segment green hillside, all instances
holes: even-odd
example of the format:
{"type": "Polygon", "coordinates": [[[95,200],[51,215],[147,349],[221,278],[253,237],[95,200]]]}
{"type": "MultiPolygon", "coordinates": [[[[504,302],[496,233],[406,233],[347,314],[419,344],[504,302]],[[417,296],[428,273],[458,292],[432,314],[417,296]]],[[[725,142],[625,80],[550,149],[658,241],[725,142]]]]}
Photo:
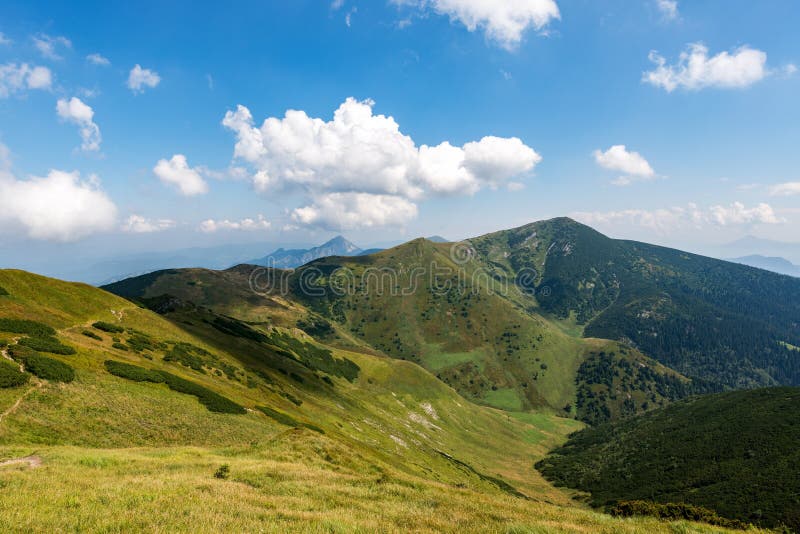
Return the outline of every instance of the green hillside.
{"type": "Polygon", "coordinates": [[[669,524],[646,520],[626,523],[570,506],[569,497],[544,481],[531,465],[580,424],[545,414],[509,414],[472,405],[414,363],[321,346],[299,331],[251,326],[191,304],[174,302],[164,317],[113,295],[85,285],[62,282],[17,271],[0,271],[0,283],[7,293],[0,298],[3,377],[23,375],[27,380],[5,380],[0,391],[0,482],[6,496],[0,503],[0,522],[16,531],[103,530],[199,530],[372,529],[478,529],[490,525],[537,529],[549,524],[590,525],[605,531],[669,530],[669,524]],[[32,358],[45,359],[74,372],[70,380],[33,370],[32,358]],[[49,340],[40,350],[70,347],[69,354],[41,352],[21,343],[23,339],[49,340]],[[374,516],[375,502],[381,502],[382,516],[374,516]]]}
{"type": "Polygon", "coordinates": [[[657,503],[686,503],[715,511],[721,516],[771,527],[786,525],[796,532],[800,527],[800,448],[800,388],[769,388],[704,396],[675,403],[668,407],[633,418],[583,430],[573,435],[565,445],[537,464],[537,468],[554,483],[588,492],[593,506],[606,506],[621,501],[653,501],[657,503]]]}
{"type": "Polygon", "coordinates": [[[479,264],[457,264],[451,256],[451,246],[420,239],[377,254],[353,258],[333,257],[318,260],[295,272],[262,269],[245,265],[224,271],[192,269],[162,271],[110,285],[106,289],[142,303],[163,314],[166,302],[190,302],[255,325],[300,329],[319,340],[345,349],[371,352],[418,363],[471,401],[511,411],[545,408],[590,422],[658,407],[689,388],[662,388],[659,382],[687,383],[686,379],[651,360],[638,351],[615,342],[584,339],[568,335],[559,326],[520,306],[517,286],[496,288],[479,264]],[[618,379],[614,385],[598,382],[594,373],[585,372],[585,361],[599,354],[612,354],[623,376],[626,369],[645,369],[618,379]],[[263,291],[253,291],[251,281],[264,285],[263,291]],[[434,265],[437,276],[429,276],[434,265]]]}
{"type": "Polygon", "coordinates": [[[744,266],[638,242],[614,240],[570,219],[560,218],[495,233],[470,240],[478,260],[491,267],[494,276],[513,280],[523,269],[536,271],[535,281],[530,283],[529,305],[552,317],[573,323],[588,336],[626,341],[667,366],[695,379],[696,391],[771,385],[800,385],[800,358],[785,345],[800,342],[800,280],[744,266]]]}

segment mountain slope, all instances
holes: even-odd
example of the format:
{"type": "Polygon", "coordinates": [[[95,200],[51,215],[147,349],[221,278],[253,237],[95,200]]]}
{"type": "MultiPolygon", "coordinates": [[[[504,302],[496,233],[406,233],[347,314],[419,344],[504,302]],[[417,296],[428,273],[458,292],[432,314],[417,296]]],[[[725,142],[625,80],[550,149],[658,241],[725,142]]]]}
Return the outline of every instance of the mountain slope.
{"type": "Polygon", "coordinates": [[[686,503],[714,510],[723,516],[772,527],[785,525],[796,531],[800,526],[800,483],[796,467],[800,461],[797,443],[800,438],[800,388],[772,388],[705,396],[679,402],[666,408],[630,419],[581,431],[536,466],[555,483],[590,492],[593,505],[602,506],[619,501],[648,500],[660,503],[686,503]]]}
{"type": "Polygon", "coordinates": [[[688,376],[712,383],[709,387],[748,387],[779,384],[800,384],[800,358],[784,345],[800,343],[800,281],[744,266],[643,243],[610,239],[584,225],[563,218],[531,224],[516,229],[494,233],[471,240],[478,260],[489,266],[494,277],[514,280],[526,268],[531,274],[531,288],[527,300],[529,306],[574,325],[587,336],[626,341],[662,363],[688,376]]]}
{"type": "Polygon", "coordinates": [[[603,532],[671,532],[677,529],[711,533],[711,528],[698,524],[641,519],[623,521],[575,507],[565,493],[551,487],[530,465],[581,425],[542,413],[510,414],[472,405],[413,363],[320,346],[298,330],[247,324],[176,298],[159,299],[160,315],[90,286],[62,282],[18,271],[0,270],[0,349],[3,366],[36,374],[25,383],[0,384],[0,482],[5,492],[0,504],[0,522],[11,532],[66,531],[290,531],[417,530],[450,531],[567,529],[603,532]],[[71,376],[52,374],[61,367],[73,370],[71,376]]]}
{"type": "Polygon", "coordinates": [[[251,261],[247,263],[275,268],[284,269],[296,268],[316,259],[328,256],[357,256],[363,253],[364,251],[343,237],[338,236],[319,246],[308,249],[296,249],[288,250],[281,248],[270,254],[262,258],[251,261]]]}

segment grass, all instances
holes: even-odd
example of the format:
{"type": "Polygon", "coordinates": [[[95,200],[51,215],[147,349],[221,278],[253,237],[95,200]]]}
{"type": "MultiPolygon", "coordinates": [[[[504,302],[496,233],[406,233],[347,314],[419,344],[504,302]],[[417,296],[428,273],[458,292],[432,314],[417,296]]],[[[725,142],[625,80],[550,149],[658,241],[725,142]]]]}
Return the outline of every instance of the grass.
{"type": "MultiPolygon", "coordinates": [[[[292,358],[277,355],[260,336],[231,337],[205,321],[214,319],[207,310],[189,309],[158,315],[94,288],[0,269],[0,282],[12,294],[0,301],[0,315],[43,322],[77,352],[65,359],[76,372],[70,383],[41,382],[21,396],[19,389],[0,389],[0,409],[17,406],[0,421],[0,460],[38,454],[44,464],[32,470],[21,464],[0,468],[0,521],[9,531],[193,531],[419,531],[710,532],[708,527],[686,522],[663,522],[652,519],[618,519],[583,509],[570,499],[571,493],[551,486],[533,467],[533,463],[566,440],[566,436],[583,425],[548,413],[514,414],[472,404],[413,362],[376,356],[373,351],[330,348],[331,363],[359,370],[322,380],[315,371],[292,358]],[[90,339],[82,333],[96,321],[124,324],[127,331],[151,339],[156,350],[118,352],[112,348],[113,339],[90,339]],[[162,360],[157,353],[178,343],[196,346],[214,366],[202,372],[162,360]],[[172,376],[177,392],[162,385],[113,377],[103,363],[110,359],[141,369],[146,376],[172,376]],[[186,392],[197,386],[249,409],[238,415],[211,412],[186,392]],[[229,465],[228,479],[213,477],[222,465],[229,465]],[[222,365],[238,369],[232,378],[220,371],[222,365]],[[289,378],[296,372],[303,382],[289,378]]],[[[282,321],[291,314],[281,307],[274,315],[263,310],[251,312],[282,321]]],[[[273,331],[257,323],[251,329],[268,337],[273,331]]],[[[295,318],[279,332],[292,333],[296,323],[295,318]]],[[[197,284],[188,290],[222,289],[197,284]]],[[[558,370],[557,362],[548,361],[548,369],[558,370]]],[[[119,331],[119,340],[133,336],[119,331]]]]}
{"type": "Polygon", "coordinates": [[[502,493],[488,494],[407,475],[384,465],[352,457],[351,453],[326,437],[304,430],[291,430],[264,446],[217,449],[191,447],[89,450],[70,447],[0,448],[0,459],[37,454],[44,464],[38,469],[0,467],[0,482],[4,490],[0,513],[7,532],[72,531],[111,532],[364,532],[389,531],[460,532],[709,533],[723,530],[687,521],[661,521],[649,518],[616,519],[599,513],[515,498],[502,493]],[[228,466],[227,479],[214,476],[224,465],[228,466]]]}

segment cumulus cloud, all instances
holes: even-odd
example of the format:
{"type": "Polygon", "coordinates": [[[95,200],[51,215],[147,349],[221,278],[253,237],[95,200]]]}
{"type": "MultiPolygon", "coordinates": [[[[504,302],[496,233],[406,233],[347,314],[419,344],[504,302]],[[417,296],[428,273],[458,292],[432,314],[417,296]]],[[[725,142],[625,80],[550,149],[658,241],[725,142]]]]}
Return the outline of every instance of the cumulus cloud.
{"type": "Polygon", "coordinates": [[[679,17],[678,4],[678,0],[656,0],[656,5],[658,9],[666,21],[667,20],[671,21],[675,20],[679,17]]]}
{"type": "Polygon", "coordinates": [[[770,194],[774,196],[789,196],[800,195],[800,182],[789,182],[775,185],[770,188],[770,194]]]}
{"type": "Polygon", "coordinates": [[[86,56],[86,60],[90,63],[99,66],[108,66],[111,64],[109,59],[105,57],[98,53],[94,53],[86,56]]]}
{"type": "Polygon", "coordinates": [[[0,173],[0,227],[13,229],[20,228],[30,237],[36,239],[63,241],[73,241],[98,232],[110,230],[114,227],[116,216],[116,206],[104,192],[100,190],[95,176],[85,181],[80,179],[79,173],[51,170],[46,177],[34,177],[27,180],[19,180],[7,173],[0,173]]]}
{"type": "Polygon", "coordinates": [[[531,28],[537,31],[544,31],[552,21],[560,19],[560,12],[555,0],[391,0],[398,5],[415,7],[421,10],[431,9],[438,14],[448,16],[452,22],[458,21],[470,31],[481,29],[489,39],[507,49],[514,49],[519,45],[525,31],[531,28]]]}
{"type": "Polygon", "coordinates": [[[742,46],[731,53],[724,51],[709,57],[709,49],[703,43],[693,43],[688,46],[686,51],[682,52],[675,65],[668,65],[666,59],[655,51],[650,53],[649,58],[656,66],[654,70],[644,72],[643,81],[671,92],[678,88],[697,90],[710,87],[725,88],[741,88],[749,86],[765,78],[769,73],[767,66],[767,54],[760,50],[742,46]]]}
{"type": "Polygon", "coordinates": [[[82,139],[81,149],[84,151],[99,151],[101,140],[101,135],[99,127],[93,122],[94,110],[76,97],[73,97],[69,100],[63,99],[59,99],[57,103],[56,110],[59,117],[78,126],[80,135],[82,139]]]}
{"type": "Polygon", "coordinates": [[[593,154],[597,164],[603,168],[625,174],[612,182],[616,185],[628,185],[634,181],[650,180],[655,177],[655,173],[652,167],[642,155],[634,151],[628,151],[625,145],[614,145],[604,152],[600,150],[595,150],[593,154]]]}
{"type": "Polygon", "coordinates": [[[175,227],[175,221],[168,219],[149,219],[139,215],[133,214],[124,221],[121,228],[123,232],[132,233],[152,233],[161,231],[175,227]]]}
{"type": "Polygon", "coordinates": [[[206,193],[209,190],[207,184],[197,169],[189,167],[186,157],[181,154],[176,154],[169,160],[163,159],[159,160],[153,170],[154,174],[165,184],[176,187],[181,194],[185,196],[193,196],[206,193]]]}
{"type": "Polygon", "coordinates": [[[127,86],[134,94],[141,93],[147,88],[155,88],[160,83],[161,79],[159,75],[156,72],[149,69],[143,69],[138,63],[130,70],[127,82],[127,86]]]}
{"type": "Polygon", "coordinates": [[[236,221],[207,219],[200,224],[200,230],[206,233],[211,233],[223,230],[235,230],[248,231],[267,230],[271,228],[271,223],[264,216],[259,214],[256,218],[247,218],[236,221]]]}
{"type": "Polygon", "coordinates": [[[293,210],[291,217],[293,221],[303,225],[320,227],[331,230],[347,230],[359,228],[366,228],[404,224],[417,216],[417,206],[411,202],[401,197],[389,195],[379,195],[367,193],[348,192],[325,194],[315,198],[313,204],[293,210]]]}
{"type": "Polygon", "coordinates": [[[26,63],[20,64],[8,63],[0,66],[0,98],[7,98],[13,94],[29,89],[47,90],[51,88],[52,82],[52,76],[51,72],[48,68],[40,66],[30,66],[26,63]]]}
{"type": "Polygon", "coordinates": [[[778,217],[770,205],[762,203],[750,208],[739,202],[735,202],[729,205],[714,205],[704,209],[692,203],[684,207],[680,206],[650,210],[636,209],[602,212],[573,212],[572,217],[587,224],[604,226],[613,225],[638,226],[663,234],[690,228],[700,228],[708,226],[724,227],[729,226],[757,224],[779,224],[785,221],[778,217]]]}
{"type": "Polygon", "coordinates": [[[42,56],[51,60],[61,60],[62,58],[58,52],[58,48],[71,48],[72,44],[70,40],[62,36],[51,36],[44,34],[40,34],[33,37],[34,46],[38,49],[42,56]]]}
{"type": "MultiPolygon", "coordinates": [[[[309,117],[304,111],[288,110],[283,118],[267,118],[260,128],[255,126],[250,111],[241,105],[225,114],[223,125],[236,133],[234,156],[254,166],[253,184],[258,192],[298,189],[320,204],[306,206],[314,212],[332,214],[334,210],[328,209],[331,199],[348,200],[352,209],[356,199],[396,197],[404,202],[392,202],[393,207],[404,207],[428,194],[472,194],[485,187],[496,188],[531,172],[541,160],[541,156],[517,138],[486,137],[459,147],[446,142],[433,146],[417,146],[412,138],[402,133],[398,124],[391,116],[373,114],[373,102],[348,98],[336,111],[331,121],[309,117]],[[350,195],[330,196],[334,193],[346,193],[350,195]],[[357,198],[356,193],[371,195],[357,198]]],[[[324,221],[325,217],[300,215],[298,221],[324,221]]],[[[401,213],[410,214],[410,210],[401,208],[401,213]]],[[[395,221],[392,216],[385,221],[395,221]]],[[[343,216],[348,210],[339,211],[343,216]]]]}

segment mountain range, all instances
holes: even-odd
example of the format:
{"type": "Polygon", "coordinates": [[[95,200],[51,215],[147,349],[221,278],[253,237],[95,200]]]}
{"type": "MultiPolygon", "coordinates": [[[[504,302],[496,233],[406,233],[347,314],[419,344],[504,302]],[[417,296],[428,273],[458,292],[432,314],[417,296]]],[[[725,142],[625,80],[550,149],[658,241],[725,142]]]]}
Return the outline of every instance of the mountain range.
{"type": "Polygon", "coordinates": [[[748,256],[730,259],[729,261],[778,273],[796,277],[800,277],[800,266],[796,265],[781,257],[770,257],[757,255],[748,256]]]}
{"type": "MultiPolygon", "coordinates": [[[[672,421],[684,421],[686,439],[722,434],[715,422],[754,417],[791,420],[800,410],[778,386],[800,386],[800,279],[644,243],[611,239],[568,218],[557,218],[453,243],[422,238],[365,256],[343,238],[334,239],[320,257],[294,268],[241,264],[225,269],[180,268],[156,271],[96,288],[12,270],[0,270],[0,477],[17,468],[5,504],[23,512],[14,522],[31,530],[130,530],[158,524],[169,530],[187,529],[216,517],[228,518],[217,527],[248,532],[266,520],[284,529],[441,530],[546,530],[556,523],[564,529],[617,532],[719,531],[743,521],[770,527],[793,518],[769,510],[797,493],[796,479],[788,476],[780,492],[759,492],[747,506],[729,507],[730,479],[691,463],[699,509],[676,504],[679,494],[640,495],[624,481],[647,481],[653,465],[646,456],[630,463],[623,478],[608,477],[605,485],[574,476],[591,465],[614,472],[620,469],[587,443],[634,454],[614,436],[623,431],[642,443],[658,443],[672,421]],[[590,492],[593,506],[657,516],[622,520],[600,515],[574,500],[574,488],[590,492]],[[752,389],[767,395],[718,397],[715,392],[752,389]],[[37,465],[47,465],[48,487],[44,499],[37,465]],[[686,518],[717,525],[686,524],[686,518]],[[351,255],[327,255],[337,249],[351,255]]],[[[758,431],[757,464],[779,471],[786,454],[782,435],[758,431]]],[[[652,458],[659,470],[684,469],[667,451],[652,458]]],[[[690,446],[721,458],[718,444],[701,440],[690,446]]],[[[283,250],[285,261],[302,256],[299,250],[283,250]]]]}

